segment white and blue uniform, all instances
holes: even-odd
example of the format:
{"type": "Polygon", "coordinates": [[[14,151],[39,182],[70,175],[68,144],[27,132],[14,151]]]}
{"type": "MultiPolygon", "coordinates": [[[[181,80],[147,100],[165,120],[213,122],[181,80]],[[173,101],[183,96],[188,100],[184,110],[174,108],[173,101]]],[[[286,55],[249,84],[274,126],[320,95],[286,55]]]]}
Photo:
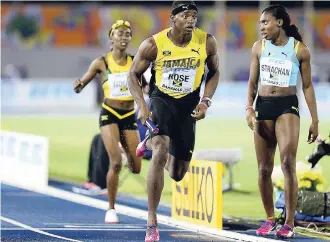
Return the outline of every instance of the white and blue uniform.
{"type": "MultiPolygon", "coordinates": [[[[291,87],[297,85],[297,81],[300,68],[300,64],[297,55],[298,47],[300,42],[298,40],[295,45],[295,40],[293,37],[289,37],[287,44],[283,46],[275,46],[268,40],[262,40],[262,50],[259,62],[259,77],[261,86],[291,87]]],[[[284,114],[291,113],[297,115],[299,118],[299,107],[297,95],[283,96],[261,96],[258,94],[256,102],[256,114],[258,120],[271,120],[276,121],[278,117],[284,114]]]]}
{"type": "Polygon", "coordinates": [[[283,46],[276,46],[272,44],[270,40],[263,40],[263,47],[262,52],[260,58],[260,77],[261,85],[268,85],[282,87],[296,86],[299,70],[300,64],[296,56],[299,44],[298,41],[295,47],[295,40],[293,37],[289,37],[287,44],[283,46]]]}

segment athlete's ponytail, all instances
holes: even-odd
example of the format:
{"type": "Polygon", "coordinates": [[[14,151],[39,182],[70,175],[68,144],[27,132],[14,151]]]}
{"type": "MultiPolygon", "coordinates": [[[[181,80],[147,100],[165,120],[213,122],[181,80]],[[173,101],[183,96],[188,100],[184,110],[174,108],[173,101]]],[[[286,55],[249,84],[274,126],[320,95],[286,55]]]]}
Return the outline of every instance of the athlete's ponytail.
{"type": "Polygon", "coordinates": [[[303,42],[302,37],[298,30],[298,29],[295,25],[291,25],[291,20],[289,15],[285,7],[281,5],[275,4],[277,5],[271,5],[263,10],[262,13],[267,12],[271,13],[276,19],[281,19],[283,20],[283,24],[282,27],[285,32],[287,36],[292,37],[301,42],[303,42]]]}
{"type": "Polygon", "coordinates": [[[287,36],[291,36],[295,38],[297,40],[301,42],[303,42],[301,34],[300,34],[296,25],[290,25],[285,29],[284,29],[287,35],[287,36]]]}

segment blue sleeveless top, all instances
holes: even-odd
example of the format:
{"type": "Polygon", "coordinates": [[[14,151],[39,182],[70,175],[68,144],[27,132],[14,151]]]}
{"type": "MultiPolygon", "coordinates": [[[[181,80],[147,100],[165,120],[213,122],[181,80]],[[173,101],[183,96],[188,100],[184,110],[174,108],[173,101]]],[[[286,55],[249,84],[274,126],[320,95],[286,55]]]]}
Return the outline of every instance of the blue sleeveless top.
{"type": "Polygon", "coordinates": [[[289,37],[287,44],[283,46],[276,46],[272,44],[270,40],[262,40],[262,52],[260,58],[260,64],[259,69],[261,85],[267,85],[283,87],[296,86],[297,82],[300,64],[298,60],[296,55],[298,50],[299,40],[295,46],[294,44],[295,40],[293,37],[289,37]]]}

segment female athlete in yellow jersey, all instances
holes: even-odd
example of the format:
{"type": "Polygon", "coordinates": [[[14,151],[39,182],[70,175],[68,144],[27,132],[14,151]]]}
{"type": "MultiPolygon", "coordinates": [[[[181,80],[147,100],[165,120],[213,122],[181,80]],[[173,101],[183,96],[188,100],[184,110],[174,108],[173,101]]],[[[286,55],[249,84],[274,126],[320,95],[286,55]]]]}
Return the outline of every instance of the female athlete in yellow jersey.
{"type": "Polygon", "coordinates": [[[127,49],[132,37],[131,27],[129,21],[117,20],[112,26],[109,32],[109,37],[112,43],[112,48],[110,52],[101,57],[94,60],[91,64],[88,70],[81,79],[76,80],[74,84],[74,91],[78,93],[94,78],[96,74],[100,74],[103,81],[102,86],[104,90],[104,100],[99,120],[102,137],[111,162],[107,176],[107,183],[109,204],[109,208],[104,219],[106,223],[118,223],[118,218],[114,209],[115,199],[117,191],[119,179],[119,174],[122,167],[122,162],[119,144],[120,141],[125,150],[128,159],[127,163],[130,170],[134,173],[139,173],[141,169],[141,158],[137,157],[135,153],[136,148],[140,140],[134,113],[134,101],[128,88],[127,79],[127,74],[132,62],[133,57],[127,54],[127,49]]]}

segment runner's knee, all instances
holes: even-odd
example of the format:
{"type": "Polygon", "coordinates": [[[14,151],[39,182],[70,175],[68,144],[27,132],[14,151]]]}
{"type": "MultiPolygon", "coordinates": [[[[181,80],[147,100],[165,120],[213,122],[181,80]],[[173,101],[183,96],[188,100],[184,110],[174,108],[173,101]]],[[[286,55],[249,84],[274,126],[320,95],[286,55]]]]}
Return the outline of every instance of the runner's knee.
{"type": "Polygon", "coordinates": [[[285,152],[282,156],[281,167],[284,174],[295,174],[296,169],[295,164],[295,154],[292,152],[285,152]]]}
{"type": "Polygon", "coordinates": [[[130,157],[126,157],[128,158],[127,165],[128,169],[134,174],[139,174],[141,170],[141,159],[137,157],[136,158],[130,157]]]}
{"type": "Polygon", "coordinates": [[[119,174],[122,168],[122,164],[120,160],[120,162],[113,162],[111,159],[110,166],[110,170],[112,170],[115,174],[119,174]]]}
{"type": "Polygon", "coordinates": [[[157,137],[157,136],[152,139],[152,146],[154,155],[163,156],[167,156],[169,146],[167,141],[162,137],[157,137]]]}
{"type": "Polygon", "coordinates": [[[264,178],[268,178],[271,177],[273,169],[273,167],[270,167],[269,164],[265,164],[261,163],[259,165],[258,171],[259,169],[259,176],[264,179],[264,178]]]}

